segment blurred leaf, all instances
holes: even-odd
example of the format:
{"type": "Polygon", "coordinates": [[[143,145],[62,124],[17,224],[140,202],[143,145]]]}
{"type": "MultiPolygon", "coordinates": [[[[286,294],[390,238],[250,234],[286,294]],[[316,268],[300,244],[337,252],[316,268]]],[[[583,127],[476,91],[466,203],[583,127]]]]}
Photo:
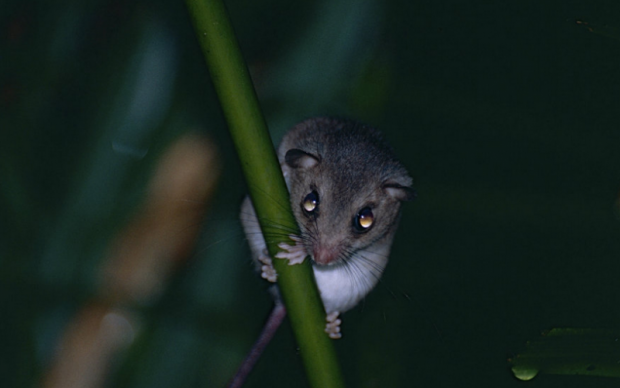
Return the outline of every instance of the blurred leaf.
{"type": "Polygon", "coordinates": [[[267,106],[275,110],[275,119],[270,120],[272,132],[281,133],[301,118],[321,114],[346,114],[348,109],[346,102],[350,93],[358,90],[351,90],[351,83],[355,82],[379,43],[379,37],[382,30],[384,9],[377,0],[362,1],[348,0],[331,1],[319,1],[308,28],[296,40],[294,46],[269,68],[264,77],[266,82],[257,82],[258,93],[267,106]]]}
{"type": "Polygon", "coordinates": [[[526,342],[526,350],[509,360],[513,373],[518,379],[526,381],[530,380],[540,373],[560,375],[578,375],[620,377],[620,330],[590,329],[562,328],[555,328],[546,333],[539,339],[526,342]]]}

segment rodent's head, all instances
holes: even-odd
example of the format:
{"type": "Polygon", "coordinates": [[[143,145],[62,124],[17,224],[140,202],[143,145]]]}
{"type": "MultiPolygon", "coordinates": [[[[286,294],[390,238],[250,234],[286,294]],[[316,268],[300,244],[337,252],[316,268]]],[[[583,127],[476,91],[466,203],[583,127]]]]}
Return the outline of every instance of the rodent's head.
{"type": "Polygon", "coordinates": [[[290,193],[292,209],[301,230],[305,246],[315,263],[319,265],[328,265],[345,261],[360,250],[369,249],[376,243],[390,243],[397,226],[401,202],[413,199],[415,194],[411,187],[411,179],[404,168],[395,158],[378,131],[354,122],[331,119],[313,119],[302,123],[289,132],[280,149],[281,162],[290,193]]]}

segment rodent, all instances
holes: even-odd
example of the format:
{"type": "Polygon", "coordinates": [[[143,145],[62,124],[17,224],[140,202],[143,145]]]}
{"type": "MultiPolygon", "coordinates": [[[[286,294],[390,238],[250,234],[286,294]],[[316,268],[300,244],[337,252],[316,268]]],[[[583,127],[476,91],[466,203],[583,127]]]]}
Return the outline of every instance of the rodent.
{"type": "MultiPolygon", "coordinates": [[[[275,257],[288,259],[290,265],[303,261],[304,257],[310,256],[316,281],[327,315],[326,331],[331,338],[341,338],[338,315],[352,308],[374,288],[385,268],[400,216],[401,203],[415,198],[415,191],[411,188],[412,180],[405,168],[397,159],[379,131],[356,121],[321,117],[306,120],[296,125],[286,133],[278,149],[278,157],[290,195],[290,206],[301,232],[300,236],[291,236],[297,243],[279,245],[285,250],[275,257]]],[[[265,240],[261,233],[249,196],[242,205],[241,220],[255,260],[264,278],[275,283],[277,275],[266,252],[265,240]]]]}

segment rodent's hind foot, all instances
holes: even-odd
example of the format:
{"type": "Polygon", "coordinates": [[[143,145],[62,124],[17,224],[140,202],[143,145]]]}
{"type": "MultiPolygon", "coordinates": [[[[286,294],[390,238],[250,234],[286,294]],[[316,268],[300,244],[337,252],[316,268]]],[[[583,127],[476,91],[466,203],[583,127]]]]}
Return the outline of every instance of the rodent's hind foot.
{"type": "Polygon", "coordinates": [[[338,317],[339,317],[339,311],[335,311],[330,313],[326,316],[327,325],[326,323],[325,331],[331,339],[338,339],[342,337],[341,331],[340,327],[341,321],[338,317]]]}
{"type": "Polygon", "coordinates": [[[307,254],[301,238],[295,235],[289,235],[289,238],[295,242],[294,246],[286,243],[281,243],[277,246],[283,250],[279,252],[275,255],[276,258],[285,259],[289,261],[288,265],[302,264],[307,254]]]}
{"type": "Polygon", "coordinates": [[[275,283],[277,280],[277,273],[274,267],[273,268],[272,260],[269,256],[267,250],[265,249],[262,255],[257,259],[263,264],[261,267],[261,277],[267,280],[272,283],[275,283]]]}

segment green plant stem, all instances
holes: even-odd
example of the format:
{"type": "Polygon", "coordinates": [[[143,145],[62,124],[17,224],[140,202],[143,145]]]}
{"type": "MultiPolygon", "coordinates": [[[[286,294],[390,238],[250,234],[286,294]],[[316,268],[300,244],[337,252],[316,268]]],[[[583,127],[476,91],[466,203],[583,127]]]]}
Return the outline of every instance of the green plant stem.
{"type": "MultiPolygon", "coordinates": [[[[292,243],[282,231],[299,230],[290,209],[288,195],[275,152],[246,66],[240,51],[226,10],[221,0],[186,0],[208,67],[235,145],[263,233],[267,238],[268,249],[272,258],[279,250],[277,244],[281,242],[292,243]]],[[[325,313],[314,280],[308,259],[302,265],[288,266],[285,260],[275,259],[274,265],[278,273],[278,282],[300,351],[311,387],[335,388],[344,386],[334,347],[324,330],[325,324],[325,313]]]]}

